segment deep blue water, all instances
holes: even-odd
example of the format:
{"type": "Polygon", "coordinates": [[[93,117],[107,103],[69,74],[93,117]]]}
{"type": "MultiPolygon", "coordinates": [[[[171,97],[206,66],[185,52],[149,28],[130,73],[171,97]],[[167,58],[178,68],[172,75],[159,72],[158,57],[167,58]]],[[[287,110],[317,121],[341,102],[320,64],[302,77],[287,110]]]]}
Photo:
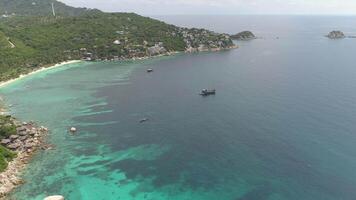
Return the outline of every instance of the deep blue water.
{"type": "Polygon", "coordinates": [[[13,196],[17,199],[40,199],[46,194],[63,194],[69,199],[167,199],[276,200],[356,200],[356,55],[356,39],[330,40],[322,36],[335,29],[340,29],[349,34],[356,33],[356,17],[236,16],[201,17],[197,16],[171,16],[167,17],[156,17],[177,25],[206,27],[216,31],[232,33],[244,30],[253,30],[261,39],[245,42],[237,42],[239,49],[212,53],[182,54],[171,57],[135,62],[101,63],[82,63],[27,79],[1,90],[7,102],[13,104],[12,112],[24,120],[34,119],[49,126],[53,131],[49,140],[57,145],[56,151],[39,153],[24,176],[28,182],[17,190],[13,196]],[[197,94],[204,88],[217,88],[217,96],[202,97],[197,94]],[[80,130],[76,136],[69,136],[66,129],[74,124],[80,130]],[[154,68],[154,73],[146,74],[146,68],[154,68]],[[144,124],[137,123],[141,118],[149,118],[144,124]]]}

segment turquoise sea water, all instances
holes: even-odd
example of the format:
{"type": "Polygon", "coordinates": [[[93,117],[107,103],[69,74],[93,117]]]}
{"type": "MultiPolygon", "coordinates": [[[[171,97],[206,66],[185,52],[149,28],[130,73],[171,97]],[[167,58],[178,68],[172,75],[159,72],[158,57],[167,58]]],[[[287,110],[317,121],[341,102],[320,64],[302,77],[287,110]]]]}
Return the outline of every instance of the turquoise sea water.
{"type": "Polygon", "coordinates": [[[301,200],[356,200],[356,92],[356,56],[356,39],[328,40],[322,36],[330,30],[339,28],[350,34],[356,32],[356,27],[351,22],[356,18],[278,17],[254,17],[249,20],[229,16],[237,25],[221,24],[226,18],[214,18],[208,23],[198,17],[188,21],[183,17],[164,19],[173,23],[188,26],[202,26],[221,31],[236,32],[244,28],[257,32],[263,39],[239,43],[239,49],[214,53],[185,54],[142,61],[106,63],[78,63],[46,71],[21,80],[0,90],[6,102],[12,105],[11,112],[23,120],[33,120],[50,128],[51,132],[48,140],[57,147],[53,150],[40,152],[23,175],[26,183],[15,191],[11,198],[19,200],[40,200],[47,195],[61,194],[70,200],[161,200],[165,199],[182,200],[301,200]],[[217,95],[205,98],[197,95],[202,88],[217,88],[217,95]],[[80,131],[74,135],[70,135],[67,130],[73,125],[80,131]],[[146,68],[154,68],[154,73],[146,74],[146,68]],[[148,118],[147,123],[138,123],[141,118],[148,118]]]}

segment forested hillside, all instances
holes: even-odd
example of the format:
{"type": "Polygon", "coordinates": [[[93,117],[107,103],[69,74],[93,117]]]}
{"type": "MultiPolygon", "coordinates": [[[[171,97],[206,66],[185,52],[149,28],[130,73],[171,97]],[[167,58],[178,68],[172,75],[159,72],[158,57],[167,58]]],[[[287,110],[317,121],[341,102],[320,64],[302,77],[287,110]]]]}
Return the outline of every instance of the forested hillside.
{"type": "Polygon", "coordinates": [[[35,16],[46,16],[53,15],[52,10],[52,2],[54,7],[55,13],[58,16],[77,16],[86,13],[95,11],[96,12],[100,12],[97,10],[92,10],[84,8],[76,8],[68,6],[61,2],[54,0],[0,0],[0,15],[20,15],[25,16],[23,15],[30,16],[28,15],[35,16]]]}

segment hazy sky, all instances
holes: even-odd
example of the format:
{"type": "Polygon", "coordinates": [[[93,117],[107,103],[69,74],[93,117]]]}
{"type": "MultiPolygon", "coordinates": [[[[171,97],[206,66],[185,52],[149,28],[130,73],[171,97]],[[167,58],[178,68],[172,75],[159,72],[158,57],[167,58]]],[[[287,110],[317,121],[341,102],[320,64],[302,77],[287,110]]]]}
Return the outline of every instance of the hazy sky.
{"type": "Polygon", "coordinates": [[[356,15],[356,0],[59,0],[73,6],[94,8],[98,8],[105,11],[126,12],[134,12],[147,15],[186,14],[322,14],[345,15],[356,15]]]}

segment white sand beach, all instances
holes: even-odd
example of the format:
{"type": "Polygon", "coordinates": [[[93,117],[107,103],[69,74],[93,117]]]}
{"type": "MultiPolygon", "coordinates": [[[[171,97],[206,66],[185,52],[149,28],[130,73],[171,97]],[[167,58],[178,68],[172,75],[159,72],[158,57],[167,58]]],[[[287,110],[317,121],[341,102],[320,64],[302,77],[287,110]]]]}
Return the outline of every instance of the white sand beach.
{"type": "Polygon", "coordinates": [[[59,67],[63,66],[64,65],[76,63],[82,61],[80,60],[73,60],[69,61],[58,63],[52,66],[48,67],[44,67],[38,68],[31,72],[30,73],[21,75],[17,78],[11,79],[7,81],[1,82],[0,83],[0,88],[5,86],[16,81],[31,75],[44,71],[59,67]]]}

